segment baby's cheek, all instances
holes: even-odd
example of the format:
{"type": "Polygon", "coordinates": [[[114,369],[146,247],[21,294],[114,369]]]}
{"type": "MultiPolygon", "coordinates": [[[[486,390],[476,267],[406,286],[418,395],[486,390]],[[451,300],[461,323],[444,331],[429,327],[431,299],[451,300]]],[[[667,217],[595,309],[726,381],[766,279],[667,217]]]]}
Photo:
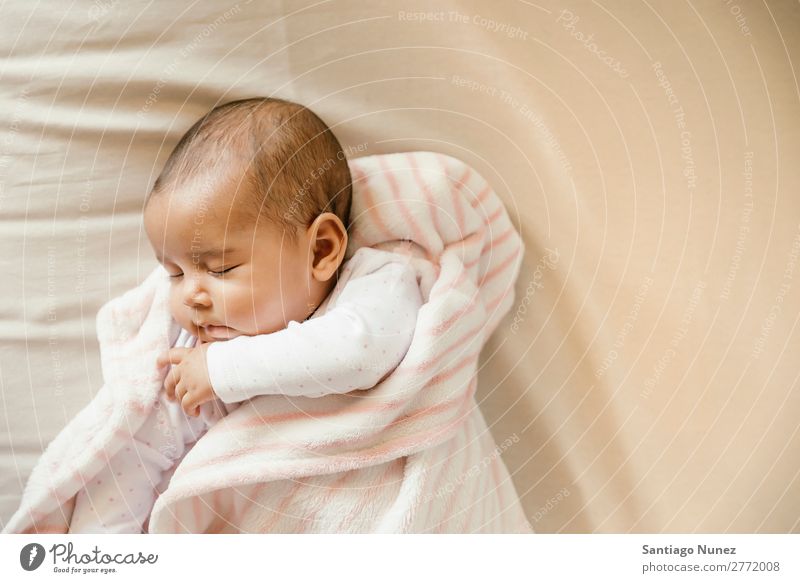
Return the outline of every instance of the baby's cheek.
{"type": "Polygon", "coordinates": [[[182,308],[183,304],[174,288],[171,290],[168,303],[170,312],[172,316],[183,328],[188,329],[189,323],[185,318],[184,309],[182,308]]]}
{"type": "Polygon", "coordinates": [[[229,322],[232,327],[247,329],[252,323],[254,319],[253,312],[253,306],[258,306],[258,296],[249,285],[238,284],[226,286],[221,295],[220,302],[218,306],[220,314],[229,322]]]}
{"type": "Polygon", "coordinates": [[[252,303],[249,316],[253,319],[254,328],[260,333],[271,333],[283,329],[285,325],[283,316],[286,311],[292,311],[290,305],[292,302],[291,298],[281,296],[280,293],[274,290],[269,291],[264,290],[260,296],[257,291],[252,303]]]}

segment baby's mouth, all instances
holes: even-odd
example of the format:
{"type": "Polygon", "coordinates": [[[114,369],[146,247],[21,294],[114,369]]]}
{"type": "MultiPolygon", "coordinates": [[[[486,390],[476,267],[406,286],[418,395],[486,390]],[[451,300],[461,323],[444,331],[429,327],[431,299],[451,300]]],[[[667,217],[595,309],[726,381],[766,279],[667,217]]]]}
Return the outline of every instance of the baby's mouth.
{"type": "Polygon", "coordinates": [[[226,326],[214,325],[198,325],[197,327],[202,339],[205,341],[222,341],[231,339],[239,335],[235,329],[226,326]]]}

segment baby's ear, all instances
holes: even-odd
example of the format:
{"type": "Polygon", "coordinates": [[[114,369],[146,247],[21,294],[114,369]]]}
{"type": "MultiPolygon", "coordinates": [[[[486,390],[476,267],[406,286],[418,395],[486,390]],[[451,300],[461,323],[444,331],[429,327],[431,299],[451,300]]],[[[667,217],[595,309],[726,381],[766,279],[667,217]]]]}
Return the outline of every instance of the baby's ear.
{"type": "Polygon", "coordinates": [[[313,277],[318,281],[328,281],[336,272],[343,261],[348,241],[348,237],[346,229],[339,217],[333,213],[327,212],[317,217],[308,230],[309,240],[312,247],[312,257],[311,272],[313,277]]]}

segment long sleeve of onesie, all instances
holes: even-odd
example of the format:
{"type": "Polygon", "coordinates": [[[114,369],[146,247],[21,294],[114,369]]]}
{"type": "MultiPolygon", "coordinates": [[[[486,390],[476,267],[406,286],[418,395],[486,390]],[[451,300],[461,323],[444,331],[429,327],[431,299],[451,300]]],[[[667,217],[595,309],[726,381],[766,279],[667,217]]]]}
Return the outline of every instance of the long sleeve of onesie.
{"type": "Polygon", "coordinates": [[[301,323],[293,321],[283,330],[270,334],[248,337],[242,336],[223,342],[212,343],[207,352],[207,365],[212,386],[219,399],[226,403],[240,402],[256,395],[271,394],[314,397],[372,387],[399,364],[410,346],[422,298],[414,270],[407,263],[387,260],[394,254],[375,251],[372,260],[379,259],[379,266],[367,273],[351,277],[324,314],[301,323]]]}

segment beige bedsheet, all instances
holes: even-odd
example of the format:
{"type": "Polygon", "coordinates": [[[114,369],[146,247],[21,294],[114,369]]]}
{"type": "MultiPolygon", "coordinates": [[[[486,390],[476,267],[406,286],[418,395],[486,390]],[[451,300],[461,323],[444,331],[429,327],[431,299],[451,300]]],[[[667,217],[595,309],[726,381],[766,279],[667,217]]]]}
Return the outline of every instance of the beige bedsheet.
{"type": "Polygon", "coordinates": [[[479,395],[485,415],[534,528],[540,532],[800,532],[800,401],[798,365],[800,297],[800,93],[796,72],[800,46],[800,6],[795,2],[516,1],[374,2],[338,1],[161,3],[100,0],[43,6],[14,0],[0,7],[0,263],[0,397],[0,521],[7,520],[17,505],[23,484],[42,449],[101,385],[93,318],[102,303],[139,282],[154,264],[140,224],[141,201],[174,143],[198,116],[218,102],[254,95],[275,95],[307,103],[331,125],[352,156],[408,150],[436,150],[461,158],[481,171],[503,198],[527,243],[515,309],[484,352],[479,395]]]}

